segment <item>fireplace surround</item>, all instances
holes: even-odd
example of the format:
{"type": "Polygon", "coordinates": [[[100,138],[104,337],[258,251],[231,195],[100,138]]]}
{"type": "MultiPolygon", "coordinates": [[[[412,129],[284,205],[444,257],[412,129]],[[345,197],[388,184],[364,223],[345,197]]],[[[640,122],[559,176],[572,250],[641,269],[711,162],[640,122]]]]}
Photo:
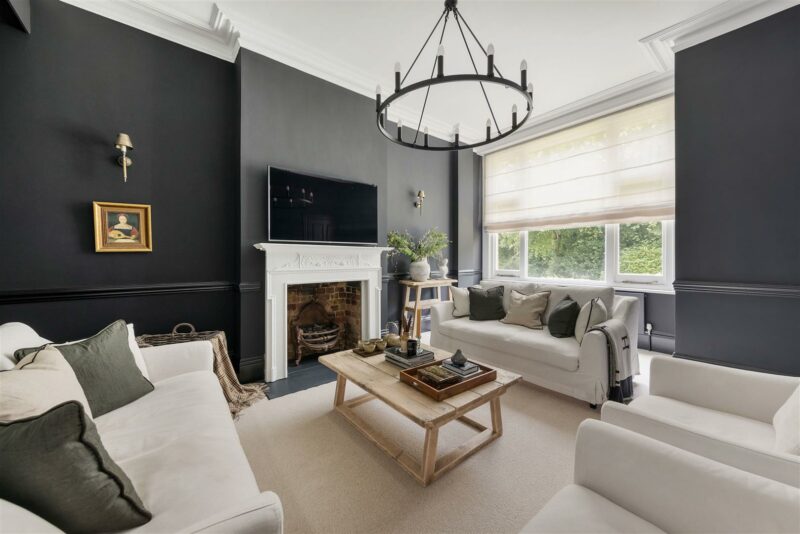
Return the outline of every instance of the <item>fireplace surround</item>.
{"type": "Polygon", "coordinates": [[[289,287],[293,285],[341,282],[360,282],[361,306],[360,337],[365,338],[380,336],[381,315],[381,254],[391,249],[385,247],[271,243],[258,243],[253,246],[265,254],[265,345],[264,364],[266,382],[287,378],[287,354],[289,349],[288,328],[289,324],[288,303],[289,287]]]}

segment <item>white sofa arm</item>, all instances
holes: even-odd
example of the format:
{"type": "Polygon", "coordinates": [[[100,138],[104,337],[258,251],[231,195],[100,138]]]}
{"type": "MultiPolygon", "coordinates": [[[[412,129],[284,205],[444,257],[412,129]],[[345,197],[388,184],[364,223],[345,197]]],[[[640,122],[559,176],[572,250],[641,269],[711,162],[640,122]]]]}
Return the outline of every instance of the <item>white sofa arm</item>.
{"type": "Polygon", "coordinates": [[[431,308],[431,332],[438,331],[438,327],[442,322],[453,319],[454,303],[451,301],[446,301],[433,305],[431,308]]]}
{"type": "Polygon", "coordinates": [[[786,401],[800,382],[800,378],[748,371],[684,359],[665,357],[654,357],[651,362],[650,375],[650,394],[667,397],[710,409],[729,413],[771,424],[774,414],[786,401]]]}
{"type": "Polygon", "coordinates": [[[635,297],[615,295],[613,309],[611,313],[611,317],[622,321],[625,325],[628,332],[630,347],[630,352],[632,359],[638,361],[638,345],[639,323],[639,299],[635,297]]]}
{"type": "Polygon", "coordinates": [[[600,404],[606,401],[609,393],[608,372],[608,350],[607,341],[604,333],[597,330],[586,332],[580,346],[579,361],[579,371],[585,375],[595,377],[599,384],[600,391],[596,391],[596,396],[592,404],[600,404]]]}
{"type": "Polygon", "coordinates": [[[706,533],[761,532],[796,532],[800,521],[800,491],[796,488],[728,466],[616,426],[588,419],[578,429],[574,474],[575,483],[590,489],[628,511],[668,532],[706,533]]]}
{"type": "Polygon", "coordinates": [[[733,442],[722,440],[711,435],[702,433],[681,423],[651,414],[632,406],[616,403],[605,403],[602,409],[602,420],[675,446],[685,450],[728,465],[796,487],[800,488],[800,457],[777,452],[756,450],[733,442]]]}
{"type": "Polygon", "coordinates": [[[253,534],[283,534],[283,510],[281,501],[275,493],[268,491],[262,493],[252,500],[236,505],[235,507],[199,522],[186,529],[186,533],[253,534]]]}
{"type": "Polygon", "coordinates": [[[142,348],[141,351],[147,367],[151,382],[157,382],[184,373],[203,370],[213,371],[213,362],[214,358],[212,344],[208,341],[192,341],[188,342],[142,348]]]}

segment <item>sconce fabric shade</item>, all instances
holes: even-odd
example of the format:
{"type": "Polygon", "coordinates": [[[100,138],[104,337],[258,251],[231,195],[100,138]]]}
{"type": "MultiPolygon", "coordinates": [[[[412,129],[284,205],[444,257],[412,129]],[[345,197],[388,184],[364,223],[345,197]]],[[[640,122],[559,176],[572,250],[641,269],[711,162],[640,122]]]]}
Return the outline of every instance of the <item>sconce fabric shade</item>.
{"type": "Polygon", "coordinates": [[[121,149],[125,146],[127,150],[133,150],[132,142],[128,134],[123,133],[119,133],[116,140],[115,145],[116,149],[121,149]]]}

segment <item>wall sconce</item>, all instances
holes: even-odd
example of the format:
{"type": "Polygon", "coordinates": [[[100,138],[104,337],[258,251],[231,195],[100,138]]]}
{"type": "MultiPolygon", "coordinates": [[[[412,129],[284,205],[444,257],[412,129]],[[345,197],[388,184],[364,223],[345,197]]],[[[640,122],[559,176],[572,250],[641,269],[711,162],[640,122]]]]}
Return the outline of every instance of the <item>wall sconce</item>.
{"type": "Polygon", "coordinates": [[[425,194],[424,190],[419,190],[416,197],[417,199],[418,200],[414,202],[414,207],[419,209],[420,213],[420,217],[422,215],[423,201],[424,203],[425,194]]]}
{"type": "Polygon", "coordinates": [[[122,155],[117,160],[119,164],[123,167],[123,172],[124,182],[127,182],[127,168],[133,164],[132,159],[127,156],[127,152],[134,149],[129,135],[124,133],[119,133],[116,139],[115,147],[121,151],[122,155]]]}

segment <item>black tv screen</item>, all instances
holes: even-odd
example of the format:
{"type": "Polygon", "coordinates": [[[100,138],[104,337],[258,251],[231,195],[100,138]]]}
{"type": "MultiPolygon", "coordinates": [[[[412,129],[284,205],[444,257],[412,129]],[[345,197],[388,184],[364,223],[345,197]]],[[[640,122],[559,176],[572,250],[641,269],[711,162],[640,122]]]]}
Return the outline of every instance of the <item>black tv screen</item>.
{"type": "Polygon", "coordinates": [[[377,186],[373,185],[316,176],[275,167],[269,167],[268,189],[269,201],[269,241],[354,244],[378,244],[377,186]]]}

